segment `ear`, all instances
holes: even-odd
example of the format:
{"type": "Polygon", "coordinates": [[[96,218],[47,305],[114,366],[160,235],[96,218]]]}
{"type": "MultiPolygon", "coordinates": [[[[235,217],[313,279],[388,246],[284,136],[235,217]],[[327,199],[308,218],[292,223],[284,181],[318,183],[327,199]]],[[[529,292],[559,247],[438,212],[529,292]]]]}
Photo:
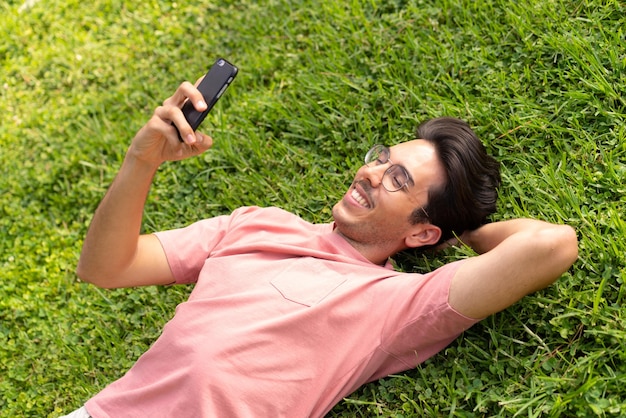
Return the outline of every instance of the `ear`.
{"type": "Polygon", "coordinates": [[[415,225],[415,228],[411,234],[405,238],[405,243],[406,247],[411,248],[415,248],[430,245],[436,244],[439,240],[442,234],[441,229],[438,227],[429,223],[421,223],[415,225]]]}

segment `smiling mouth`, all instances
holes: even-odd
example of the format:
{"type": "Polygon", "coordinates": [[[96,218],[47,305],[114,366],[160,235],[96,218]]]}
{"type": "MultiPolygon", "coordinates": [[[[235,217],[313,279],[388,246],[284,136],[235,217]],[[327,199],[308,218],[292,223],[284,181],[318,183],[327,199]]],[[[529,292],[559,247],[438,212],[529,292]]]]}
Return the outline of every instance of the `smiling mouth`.
{"type": "Polygon", "coordinates": [[[357,203],[363,207],[368,209],[372,207],[371,206],[366,198],[361,195],[357,189],[355,188],[354,187],[351,193],[351,196],[357,203]]]}

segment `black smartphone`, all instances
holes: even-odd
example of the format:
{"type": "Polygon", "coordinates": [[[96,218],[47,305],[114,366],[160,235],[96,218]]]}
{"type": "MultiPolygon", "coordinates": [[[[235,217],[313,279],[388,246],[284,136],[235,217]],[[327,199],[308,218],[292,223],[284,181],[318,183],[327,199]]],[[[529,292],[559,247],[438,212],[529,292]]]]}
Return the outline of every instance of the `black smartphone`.
{"type": "MultiPolygon", "coordinates": [[[[238,68],[223,58],[218,58],[197,87],[202,94],[207,105],[207,107],[204,111],[200,112],[196,110],[190,101],[185,102],[182,108],[182,111],[186,119],[194,131],[196,130],[234,79],[238,72],[238,68]]],[[[179,132],[178,136],[180,141],[183,142],[179,132]]]]}

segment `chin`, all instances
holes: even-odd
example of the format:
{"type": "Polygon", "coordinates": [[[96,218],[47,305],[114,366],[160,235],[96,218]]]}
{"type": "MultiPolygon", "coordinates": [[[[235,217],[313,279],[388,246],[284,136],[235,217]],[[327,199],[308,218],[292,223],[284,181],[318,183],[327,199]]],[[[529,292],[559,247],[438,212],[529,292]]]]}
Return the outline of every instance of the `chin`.
{"type": "Polygon", "coordinates": [[[334,221],[337,222],[337,218],[339,218],[341,217],[341,213],[340,213],[342,209],[341,206],[343,205],[343,201],[338,201],[333,207],[331,212],[334,221]]]}
{"type": "Polygon", "coordinates": [[[332,215],[333,219],[337,225],[344,224],[348,224],[353,217],[351,215],[349,210],[349,206],[342,200],[334,205],[332,209],[332,215]]]}

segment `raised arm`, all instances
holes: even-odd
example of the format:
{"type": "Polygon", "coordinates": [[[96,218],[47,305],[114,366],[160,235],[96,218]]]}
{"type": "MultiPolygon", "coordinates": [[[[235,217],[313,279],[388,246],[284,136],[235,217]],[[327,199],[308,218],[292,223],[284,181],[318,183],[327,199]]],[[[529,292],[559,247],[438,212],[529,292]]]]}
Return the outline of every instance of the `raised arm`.
{"type": "Polygon", "coordinates": [[[488,224],[462,235],[461,240],[470,246],[480,255],[469,260],[458,270],[451,284],[449,299],[450,304],[461,313],[472,318],[482,318],[506,308],[528,294],[548,286],[561,276],[577,259],[578,254],[576,233],[571,227],[528,219],[518,219],[488,224]]]}
{"type": "Polygon", "coordinates": [[[101,287],[110,288],[172,283],[174,280],[162,248],[155,235],[139,235],[145,203],[154,175],[161,164],[166,161],[178,160],[197,155],[207,150],[212,144],[211,138],[198,132],[194,133],[179,109],[188,97],[200,111],[206,108],[201,93],[191,84],[185,81],[176,91],[173,96],[164,101],[163,105],[157,108],[148,123],[137,133],[128,150],[119,172],[96,211],[85,238],[77,269],[78,276],[84,281],[101,287]],[[181,143],[171,121],[176,124],[185,142],[181,143]]]}

